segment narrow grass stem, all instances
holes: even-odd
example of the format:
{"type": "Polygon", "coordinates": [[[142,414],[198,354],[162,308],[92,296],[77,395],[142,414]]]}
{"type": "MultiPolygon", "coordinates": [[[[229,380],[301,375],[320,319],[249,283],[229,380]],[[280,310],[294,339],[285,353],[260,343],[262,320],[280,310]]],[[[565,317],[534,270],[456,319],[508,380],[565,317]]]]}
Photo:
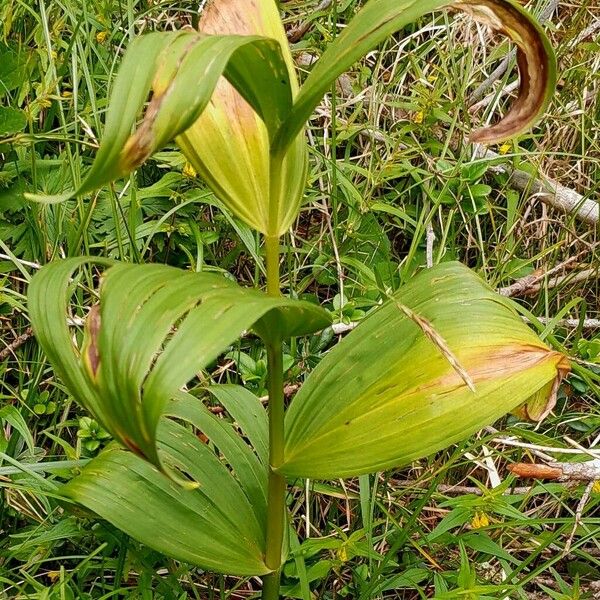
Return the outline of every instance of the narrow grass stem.
{"type": "MultiPolygon", "coordinates": [[[[274,571],[265,577],[262,596],[263,600],[278,600],[279,596],[282,551],[285,522],[285,478],[272,469],[283,463],[284,435],[283,353],[281,340],[267,343],[269,412],[269,460],[266,545],[265,564],[274,571]]],[[[269,295],[277,297],[280,293],[279,270],[279,237],[266,237],[267,291],[269,295]]]]}

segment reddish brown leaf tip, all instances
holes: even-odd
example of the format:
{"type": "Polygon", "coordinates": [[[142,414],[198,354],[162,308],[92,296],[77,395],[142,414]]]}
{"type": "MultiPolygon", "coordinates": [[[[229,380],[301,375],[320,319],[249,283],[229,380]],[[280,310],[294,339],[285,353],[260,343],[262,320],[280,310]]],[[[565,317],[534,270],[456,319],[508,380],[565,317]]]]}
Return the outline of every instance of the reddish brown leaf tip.
{"type": "Polygon", "coordinates": [[[517,60],[520,78],[520,86],[518,96],[505,117],[494,125],[476,130],[469,137],[470,142],[493,143],[505,140],[521,133],[530,127],[545,110],[554,92],[556,81],[556,67],[554,53],[544,33],[539,26],[527,12],[519,6],[507,0],[460,0],[453,3],[452,7],[468,13],[476,20],[509,37],[517,46],[517,60]]]}
{"type": "Polygon", "coordinates": [[[529,478],[549,480],[555,480],[560,478],[563,474],[562,469],[541,464],[529,463],[517,463],[508,466],[508,470],[517,477],[522,478],[529,478]]]}
{"type": "Polygon", "coordinates": [[[95,305],[90,309],[85,326],[85,339],[83,355],[85,364],[94,380],[100,366],[100,357],[98,347],[98,339],[101,323],[100,305],[95,305]]]}

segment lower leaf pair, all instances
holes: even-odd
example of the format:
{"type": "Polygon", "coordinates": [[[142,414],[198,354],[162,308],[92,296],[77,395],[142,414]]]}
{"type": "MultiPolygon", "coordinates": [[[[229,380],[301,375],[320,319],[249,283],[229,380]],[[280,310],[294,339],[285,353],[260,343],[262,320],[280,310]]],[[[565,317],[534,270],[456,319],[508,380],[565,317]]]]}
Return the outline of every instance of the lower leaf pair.
{"type": "MultiPolygon", "coordinates": [[[[203,401],[185,392],[187,384],[231,345],[243,332],[252,329],[268,342],[311,333],[330,325],[327,311],[305,302],[269,297],[212,274],[187,272],[158,265],[135,266],[88,259],[75,259],[49,265],[33,278],[30,290],[30,313],[37,338],[68,389],[127,450],[114,446],[105,451],[63,488],[64,496],[93,510],[135,538],[168,555],[218,572],[263,575],[271,571],[264,563],[269,439],[266,412],[257,397],[239,386],[211,386],[207,388],[228,413],[229,420],[212,414],[203,401]],[[108,266],[100,288],[100,301],[78,343],[73,341],[67,323],[67,294],[74,272],[88,261],[108,266]]],[[[551,399],[569,366],[562,355],[547,348],[520,320],[509,300],[499,297],[465,266],[447,262],[417,276],[325,356],[292,401],[286,414],[284,461],[277,471],[291,478],[336,478],[401,466],[458,441],[532,398],[551,399]]]]}

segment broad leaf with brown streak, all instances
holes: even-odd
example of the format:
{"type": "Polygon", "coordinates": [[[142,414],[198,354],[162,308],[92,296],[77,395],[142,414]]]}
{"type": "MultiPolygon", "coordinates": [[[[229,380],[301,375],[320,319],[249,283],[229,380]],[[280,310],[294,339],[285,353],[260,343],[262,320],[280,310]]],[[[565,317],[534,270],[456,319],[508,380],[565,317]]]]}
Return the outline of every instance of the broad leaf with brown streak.
{"type": "Polygon", "coordinates": [[[135,39],[130,45],[124,57],[111,94],[104,134],[95,161],[78,190],[52,197],[28,195],[30,199],[48,202],[61,202],[75,195],[85,194],[127,174],[139,166],[156,151],[185,131],[198,119],[209,101],[220,77],[225,76],[260,116],[272,138],[292,107],[292,91],[288,67],[282,55],[280,44],[272,39],[255,36],[210,36],[191,31],[152,33],[135,39]],[[152,96],[141,123],[132,131],[150,92],[152,96]]]}
{"type": "Polygon", "coordinates": [[[457,263],[445,263],[419,274],[332,350],[309,377],[293,400],[286,416],[285,456],[281,471],[292,477],[327,478],[346,477],[401,466],[457,442],[534,397],[551,402],[560,380],[570,368],[564,356],[546,347],[518,316],[509,301],[500,297],[469,269],[457,263]]]}
{"type": "MultiPolygon", "coordinates": [[[[305,185],[307,157],[303,128],[284,154],[280,165],[282,186],[272,181],[269,133],[262,120],[231,84],[222,78],[218,84],[210,102],[198,120],[176,140],[186,156],[198,172],[230,210],[254,228],[267,235],[278,236],[287,230],[298,212],[305,185]]],[[[273,0],[212,0],[204,9],[200,23],[200,31],[213,35],[235,34],[244,35],[259,35],[274,39],[279,43],[288,70],[293,96],[297,94],[298,88],[294,66],[276,4],[273,0]]]]}
{"type": "Polygon", "coordinates": [[[99,295],[99,306],[92,309],[86,321],[85,335],[81,347],[75,344],[67,322],[70,282],[78,269],[87,264],[111,265],[110,261],[85,257],[55,262],[46,266],[33,277],[28,294],[29,311],[36,338],[71,394],[124,446],[162,468],[156,438],[158,424],[169,403],[186,384],[241,336],[243,332],[252,329],[269,340],[307,334],[327,327],[330,322],[328,312],[313,304],[281,297],[273,298],[253,289],[242,288],[224,277],[207,273],[196,273],[156,264],[140,265],[114,263],[104,272],[99,295]]]}

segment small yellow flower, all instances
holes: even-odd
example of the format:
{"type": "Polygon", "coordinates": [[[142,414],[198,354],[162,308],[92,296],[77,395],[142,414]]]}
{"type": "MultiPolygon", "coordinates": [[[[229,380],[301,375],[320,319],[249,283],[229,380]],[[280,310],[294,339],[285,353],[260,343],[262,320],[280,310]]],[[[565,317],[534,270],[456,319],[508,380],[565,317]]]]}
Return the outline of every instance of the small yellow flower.
{"type": "Polygon", "coordinates": [[[508,153],[512,146],[508,143],[503,143],[499,148],[499,154],[504,154],[508,153]]]}
{"type": "Polygon", "coordinates": [[[197,173],[194,167],[188,162],[186,162],[183,168],[182,173],[185,177],[189,178],[193,178],[197,177],[197,173]]]}
{"type": "Polygon", "coordinates": [[[473,518],[471,522],[471,528],[476,529],[487,527],[489,524],[489,518],[485,513],[481,512],[477,512],[473,518]]]}
{"type": "Polygon", "coordinates": [[[96,40],[99,44],[103,44],[107,38],[108,36],[108,31],[101,31],[96,34],[96,40]]]}
{"type": "Polygon", "coordinates": [[[73,96],[73,92],[69,90],[63,90],[61,96],[64,98],[69,98],[73,96]]]}
{"type": "Polygon", "coordinates": [[[337,558],[342,562],[346,562],[348,559],[348,554],[347,549],[345,545],[343,545],[338,549],[337,554],[337,558]]]}
{"type": "Polygon", "coordinates": [[[600,480],[596,480],[594,483],[593,487],[592,489],[593,493],[600,494],[600,480]]]}
{"type": "Polygon", "coordinates": [[[419,111],[415,113],[412,120],[413,120],[413,122],[417,124],[421,124],[422,123],[424,119],[424,115],[423,111],[419,111]]]}

